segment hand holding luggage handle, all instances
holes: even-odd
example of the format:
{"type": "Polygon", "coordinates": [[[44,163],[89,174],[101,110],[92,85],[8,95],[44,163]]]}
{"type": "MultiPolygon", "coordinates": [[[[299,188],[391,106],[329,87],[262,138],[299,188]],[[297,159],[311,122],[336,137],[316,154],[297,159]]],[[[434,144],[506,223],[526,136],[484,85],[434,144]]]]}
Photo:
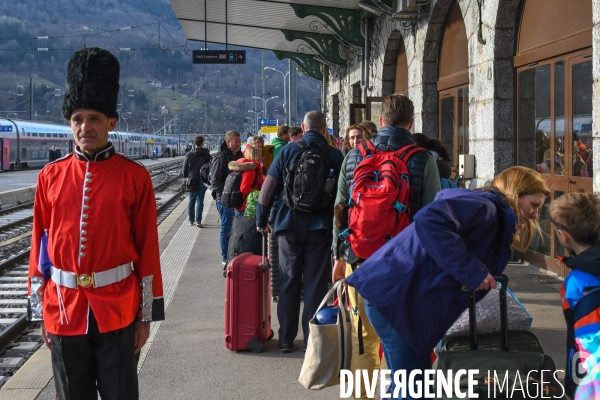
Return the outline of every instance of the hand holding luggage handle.
{"type": "MultiPolygon", "coordinates": [[[[507,299],[508,276],[501,274],[499,275],[494,275],[494,277],[501,285],[499,293],[501,317],[501,330],[502,350],[509,351],[508,326],[507,299]]],[[[477,350],[477,334],[476,311],[476,302],[475,293],[472,291],[468,291],[469,299],[469,311],[470,333],[470,344],[472,350],[477,350]]]]}

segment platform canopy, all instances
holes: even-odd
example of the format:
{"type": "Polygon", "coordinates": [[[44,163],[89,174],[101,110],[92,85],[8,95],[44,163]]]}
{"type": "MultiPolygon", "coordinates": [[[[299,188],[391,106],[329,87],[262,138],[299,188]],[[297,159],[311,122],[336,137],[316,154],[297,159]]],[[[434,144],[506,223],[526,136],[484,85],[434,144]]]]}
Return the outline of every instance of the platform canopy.
{"type": "Polygon", "coordinates": [[[301,1],[281,0],[169,0],[188,40],[224,44],[270,50],[274,51],[278,59],[293,59],[306,74],[316,79],[322,80],[321,64],[338,65],[346,65],[348,47],[364,47],[364,41],[359,22],[364,18],[373,16],[379,7],[385,8],[391,6],[391,0],[305,0],[301,1]]]}

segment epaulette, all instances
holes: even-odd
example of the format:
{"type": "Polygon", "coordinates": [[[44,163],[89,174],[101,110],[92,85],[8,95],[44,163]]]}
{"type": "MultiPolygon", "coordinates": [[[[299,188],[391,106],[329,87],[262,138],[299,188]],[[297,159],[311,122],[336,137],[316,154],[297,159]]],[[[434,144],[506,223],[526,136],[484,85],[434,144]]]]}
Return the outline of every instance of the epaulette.
{"type": "Polygon", "coordinates": [[[47,165],[53,164],[58,162],[63,161],[69,158],[73,153],[68,153],[68,154],[60,158],[46,164],[47,165]]]}
{"type": "Polygon", "coordinates": [[[116,154],[121,156],[125,159],[138,165],[146,169],[146,166],[139,161],[135,160],[130,158],[124,154],[120,153],[116,153],[116,154]]]}

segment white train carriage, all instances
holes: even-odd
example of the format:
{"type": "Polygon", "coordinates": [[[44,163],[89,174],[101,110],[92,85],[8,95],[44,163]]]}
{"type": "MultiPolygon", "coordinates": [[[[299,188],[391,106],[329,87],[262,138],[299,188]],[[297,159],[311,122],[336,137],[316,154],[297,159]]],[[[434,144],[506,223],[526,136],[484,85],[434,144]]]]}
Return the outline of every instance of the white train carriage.
{"type": "MultiPolygon", "coordinates": [[[[2,150],[0,154],[0,170],[10,170],[42,167],[49,162],[49,151],[54,144],[60,149],[63,156],[71,152],[74,147],[74,141],[70,126],[66,125],[51,124],[20,120],[11,120],[0,118],[0,146],[2,150]]],[[[109,135],[109,139],[115,147],[116,151],[133,159],[148,158],[157,146],[159,150],[159,157],[164,157],[167,153],[167,147],[172,148],[177,145],[178,140],[173,138],[167,138],[163,136],[133,132],[111,131],[109,135]]]]}

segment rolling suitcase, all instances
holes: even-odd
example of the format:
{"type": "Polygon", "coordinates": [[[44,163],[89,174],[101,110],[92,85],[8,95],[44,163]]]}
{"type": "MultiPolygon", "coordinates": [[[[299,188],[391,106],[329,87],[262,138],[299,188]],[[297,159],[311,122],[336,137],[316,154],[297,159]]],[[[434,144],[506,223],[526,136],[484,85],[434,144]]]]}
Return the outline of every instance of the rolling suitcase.
{"type": "Polygon", "coordinates": [[[270,289],[270,268],[265,257],[266,235],[263,235],[263,247],[262,256],[254,255],[250,253],[243,253],[229,261],[226,271],[225,308],[224,318],[225,346],[232,351],[250,350],[254,352],[261,352],[264,342],[272,338],[270,307],[271,300],[270,289]]]}
{"type": "MultiPolygon", "coordinates": [[[[555,366],[553,360],[543,353],[541,345],[533,333],[528,331],[508,331],[508,324],[506,292],[509,278],[504,275],[493,276],[501,284],[500,293],[501,333],[477,335],[476,322],[476,302],[474,292],[468,292],[469,304],[470,338],[454,338],[444,344],[439,354],[437,368],[442,372],[474,369],[479,370],[479,374],[475,374],[474,378],[478,382],[473,391],[482,399],[495,398],[495,399],[512,398],[524,399],[545,397],[556,398],[564,398],[564,388],[555,378],[555,366]],[[522,387],[523,391],[510,391],[514,387],[522,387]],[[542,377],[541,370],[546,371],[542,377]]],[[[468,377],[464,376],[460,383],[461,391],[466,392],[468,387],[468,377]]],[[[459,398],[454,391],[454,396],[447,396],[445,391],[442,391],[443,399],[459,398]]]]}

